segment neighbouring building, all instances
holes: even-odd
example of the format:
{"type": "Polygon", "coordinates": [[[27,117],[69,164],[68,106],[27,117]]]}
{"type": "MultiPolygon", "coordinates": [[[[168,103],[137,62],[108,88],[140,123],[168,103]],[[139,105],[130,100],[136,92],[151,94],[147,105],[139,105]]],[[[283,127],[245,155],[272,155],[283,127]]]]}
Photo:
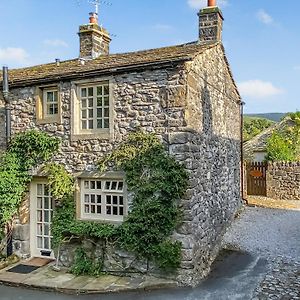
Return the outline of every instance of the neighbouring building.
{"type": "MultiPolygon", "coordinates": [[[[185,197],[181,202],[184,212],[184,218],[181,227],[173,234],[173,238],[182,242],[182,263],[176,278],[182,284],[195,285],[209,272],[211,264],[218,253],[222,236],[241,204],[240,181],[240,165],[241,125],[240,110],[241,100],[227,60],[221,38],[223,19],[222,13],[213,0],[209,0],[209,6],[199,11],[199,40],[186,44],[156,49],[120,54],[109,54],[110,34],[97,24],[97,15],[92,14],[89,23],[79,28],[80,56],[76,59],[9,71],[9,76],[12,123],[12,134],[31,129],[41,130],[61,138],[61,149],[53,160],[62,164],[77,178],[80,195],[77,204],[78,218],[83,220],[110,221],[121,221],[126,218],[128,202],[124,187],[122,174],[113,173],[99,174],[96,164],[100,157],[109,152],[131,132],[139,128],[145,131],[154,133],[164,141],[171,154],[185,165],[190,174],[189,187],[185,197]],[[92,195],[100,195],[104,198],[113,195],[117,196],[116,212],[112,212],[104,200],[102,210],[98,210],[92,199],[92,195]]],[[[15,222],[14,251],[23,257],[42,256],[44,250],[51,251],[51,218],[54,206],[46,186],[47,178],[36,175],[30,186],[29,198],[24,201],[20,217],[15,222]]],[[[4,125],[1,120],[1,147],[5,147],[4,125]]]]}

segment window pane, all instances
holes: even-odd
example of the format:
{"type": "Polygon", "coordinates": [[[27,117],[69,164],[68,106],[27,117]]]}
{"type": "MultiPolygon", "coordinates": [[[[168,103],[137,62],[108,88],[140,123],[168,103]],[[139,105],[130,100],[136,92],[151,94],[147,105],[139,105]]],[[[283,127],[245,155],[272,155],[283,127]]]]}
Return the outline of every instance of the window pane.
{"type": "Polygon", "coordinates": [[[102,119],[97,119],[97,128],[99,129],[103,128],[102,124],[102,122],[103,124],[102,119]]]}
{"type": "Polygon", "coordinates": [[[106,181],[105,185],[105,189],[109,190],[110,188],[110,184],[111,182],[110,181],[106,181]]]}
{"type": "Polygon", "coordinates": [[[45,237],[44,240],[44,249],[50,249],[50,239],[47,237],[45,237]]]}
{"type": "Polygon", "coordinates": [[[106,211],[107,215],[111,215],[111,208],[109,205],[106,209],[106,211]]]}
{"type": "Polygon", "coordinates": [[[50,220],[50,218],[49,211],[44,211],[44,222],[49,222],[50,220]]]}
{"type": "Polygon", "coordinates": [[[123,216],[124,214],[124,212],[123,207],[119,207],[119,215],[123,216]]]}
{"type": "Polygon", "coordinates": [[[102,86],[98,86],[97,89],[97,94],[98,96],[103,94],[102,90],[102,86]]]}
{"type": "Polygon", "coordinates": [[[117,188],[117,182],[113,181],[111,186],[111,190],[116,190],[117,188]]]}
{"type": "Polygon", "coordinates": [[[43,248],[43,246],[42,237],[38,237],[37,240],[37,247],[41,249],[43,248]]]}
{"type": "Polygon", "coordinates": [[[53,112],[54,114],[58,114],[58,104],[54,104],[53,108],[53,112]]]}
{"type": "Polygon", "coordinates": [[[84,181],[84,187],[85,189],[89,189],[89,181],[84,181]]]}
{"type": "Polygon", "coordinates": [[[101,195],[97,195],[97,203],[100,204],[101,204],[101,195]]]}
{"type": "Polygon", "coordinates": [[[82,110],[82,118],[85,119],[87,118],[87,110],[82,110]]]}
{"type": "Polygon", "coordinates": [[[85,203],[89,203],[90,202],[89,195],[90,194],[85,194],[84,197],[84,201],[85,203]]]}
{"type": "Polygon", "coordinates": [[[87,92],[86,88],[82,88],[81,91],[81,97],[86,97],[87,96],[87,92]]]}
{"type": "Polygon", "coordinates": [[[109,95],[109,87],[110,86],[106,85],[104,87],[104,95],[109,95]]]}
{"type": "Polygon", "coordinates": [[[88,89],[88,96],[93,96],[93,87],[89,88],[88,89]]]}
{"type": "Polygon", "coordinates": [[[82,121],[82,129],[87,129],[87,121],[82,121]]]}
{"type": "Polygon", "coordinates": [[[97,98],[97,105],[98,107],[102,107],[103,106],[102,102],[102,98],[97,98]]]}
{"type": "Polygon", "coordinates": [[[101,214],[101,206],[97,206],[97,214],[101,214]]]}
{"type": "Polygon", "coordinates": [[[43,198],[42,197],[38,197],[37,200],[37,208],[41,209],[42,207],[42,200],[43,198]]]}
{"type": "Polygon", "coordinates": [[[104,111],[104,117],[109,117],[109,108],[105,108],[104,111]]]}
{"type": "Polygon", "coordinates": [[[117,205],[118,203],[118,197],[117,196],[113,196],[113,204],[117,205]]]}
{"type": "Polygon", "coordinates": [[[89,211],[89,205],[85,205],[85,213],[89,213],[90,209],[89,211]]]}
{"type": "Polygon", "coordinates": [[[89,118],[93,118],[93,109],[89,109],[89,118]]]}
{"type": "Polygon", "coordinates": [[[114,206],[113,209],[113,215],[118,215],[118,207],[114,206]]]}
{"type": "Polygon", "coordinates": [[[97,181],[97,189],[99,189],[100,191],[101,187],[101,181],[97,181]]]}
{"type": "Polygon", "coordinates": [[[108,195],[106,198],[106,202],[107,204],[111,204],[111,196],[108,195]]]}
{"type": "Polygon", "coordinates": [[[45,184],[44,187],[44,194],[45,196],[49,195],[49,189],[48,185],[45,184]]]}
{"type": "Polygon", "coordinates": [[[95,205],[91,205],[91,213],[95,214],[95,205]]]}
{"type": "Polygon", "coordinates": [[[89,98],[88,101],[88,105],[89,109],[91,107],[93,107],[93,98],[89,98]]]}
{"type": "Polygon", "coordinates": [[[88,125],[89,123],[89,129],[93,129],[94,128],[93,124],[93,120],[89,120],[88,125]]]}
{"type": "Polygon", "coordinates": [[[119,199],[119,205],[123,205],[124,204],[123,197],[124,196],[120,196],[119,199]]]}
{"type": "Polygon", "coordinates": [[[121,180],[118,184],[118,190],[121,191],[123,190],[123,183],[121,180]]]}
{"type": "Polygon", "coordinates": [[[37,184],[37,195],[43,195],[43,185],[41,184],[37,184]]]}
{"type": "Polygon", "coordinates": [[[109,128],[109,119],[104,119],[104,128],[109,128]]]}
{"type": "Polygon", "coordinates": [[[43,228],[42,224],[37,224],[37,235],[42,235],[43,234],[42,229],[43,228]]]}
{"type": "Polygon", "coordinates": [[[49,209],[49,198],[44,198],[44,209],[49,209]]]}
{"type": "Polygon", "coordinates": [[[98,107],[97,112],[97,116],[98,118],[102,118],[102,109],[101,108],[99,109],[98,107]]]}
{"type": "Polygon", "coordinates": [[[49,224],[44,224],[44,235],[45,235],[49,236],[50,234],[50,229],[49,224]]]}
{"type": "Polygon", "coordinates": [[[95,203],[95,195],[91,195],[91,203],[95,203]]]}
{"type": "Polygon", "coordinates": [[[57,102],[58,102],[58,93],[56,90],[54,93],[54,101],[57,102]]]}
{"type": "Polygon", "coordinates": [[[54,98],[53,92],[47,92],[47,102],[53,102],[54,98]]]}
{"type": "Polygon", "coordinates": [[[85,99],[81,101],[82,108],[86,108],[87,106],[87,100],[85,99]]]}
{"type": "Polygon", "coordinates": [[[109,106],[109,97],[104,97],[104,106],[109,106]]]}
{"type": "Polygon", "coordinates": [[[43,220],[42,211],[37,211],[37,221],[39,222],[43,222],[43,220]]]}

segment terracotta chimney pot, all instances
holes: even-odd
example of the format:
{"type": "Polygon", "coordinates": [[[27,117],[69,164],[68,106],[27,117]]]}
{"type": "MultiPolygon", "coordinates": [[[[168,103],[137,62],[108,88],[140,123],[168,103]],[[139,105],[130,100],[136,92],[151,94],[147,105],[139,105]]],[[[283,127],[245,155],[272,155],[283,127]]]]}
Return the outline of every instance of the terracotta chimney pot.
{"type": "Polygon", "coordinates": [[[216,0],[208,0],[208,7],[211,7],[216,6],[216,0]]]}
{"type": "Polygon", "coordinates": [[[89,20],[90,24],[98,24],[98,17],[96,13],[91,13],[89,14],[90,16],[89,20]]]}

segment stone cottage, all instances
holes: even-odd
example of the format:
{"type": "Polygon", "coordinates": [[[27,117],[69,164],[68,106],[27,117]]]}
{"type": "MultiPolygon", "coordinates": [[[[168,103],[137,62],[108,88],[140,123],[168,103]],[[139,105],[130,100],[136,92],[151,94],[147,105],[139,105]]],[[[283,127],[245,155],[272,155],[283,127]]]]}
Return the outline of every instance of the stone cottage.
{"type": "MultiPolygon", "coordinates": [[[[172,237],[182,242],[182,262],[176,278],[183,284],[193,285],[206,275],[219,250],[221,236],[241,204],[240,183],[240,111],[241,102],[223,47],[221,37],[223,21],[222,13],[214,1],[209,0],[209,6],[199,11],[199,40],[186,44],[130,53],[109,54],[110,34],[97,24],[97,14],[92,14],[89,23],[79,27],[80,53],[79,58],[9,71],[11,119],[12,135],[31,128],[44,131],[61,138],[61,147],[55,161],[64,165],[77,179],[80,194],[76,199],[78,218],[84,220],[122,222],[128,212],[123,174],[111,173],[97,174],[96,162],[127,137],[128,133],[139,128],[145,131],[154,133],[163,140],[172,155],[186,166],[190,174],[189,185],[185,198],[180,201],[185,214],[182,225],[172,237]],[[98,195],[116,198],[115,208],[108,209],[109,203],[95,204],[94,198],[98,195]]],[[[41,257],[45,251],[51,251],[51,218],[54,207],[46,185],[48,179],[37,175],[30,185],[30,195],[24,203],[21,215],[15,224],[14,245],[15,252],[24,257],[41,257]]],[[[5,147],[5,129],[1,127],[1,147],[5,147]]]]}

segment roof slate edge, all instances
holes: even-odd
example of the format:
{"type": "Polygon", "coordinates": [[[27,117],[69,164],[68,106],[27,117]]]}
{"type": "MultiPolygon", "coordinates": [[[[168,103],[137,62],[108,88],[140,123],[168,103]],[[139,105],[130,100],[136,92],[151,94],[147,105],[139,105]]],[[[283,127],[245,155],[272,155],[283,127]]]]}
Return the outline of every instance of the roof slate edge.
{"type": "Polygon", "coordinates": [[[94,69],[96,70],[78,72],[74,73],[65,73],[58,76],[57,75],[44,78],[33,79],[17,81],[10,81],[10,88],[16,88],[30,86],[40,84],[51,83],[63,80],[83,79],[89,77],[98,76],[113,75],[126,72],[134,71],[138,71],[148,69],[157,69],[169,67],[173,67],[178,64],[193,60],[193,57],[187,56],[188,57],[183,57],[166,61],[161,61],[150,63],[149,62],[141,64],[137,64],[135,65],[131,63],[130,65],[122,66],[114,68],[109,68],[100,70],[94,69]]]}

